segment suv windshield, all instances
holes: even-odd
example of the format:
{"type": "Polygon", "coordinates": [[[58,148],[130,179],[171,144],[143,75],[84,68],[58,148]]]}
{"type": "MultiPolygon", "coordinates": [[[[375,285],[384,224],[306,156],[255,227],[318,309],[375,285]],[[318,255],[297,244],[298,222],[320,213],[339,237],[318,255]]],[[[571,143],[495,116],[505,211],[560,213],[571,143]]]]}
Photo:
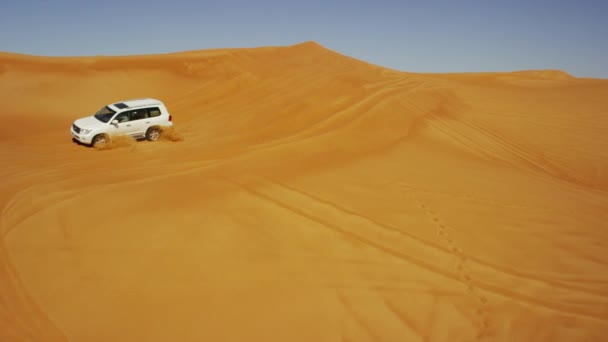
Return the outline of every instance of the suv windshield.
{"type": "Polygon", "coordinates": [[[108,107],[104,106],[93,116],[102,122],[107,123],[112,118],[115,113],[115,112],[108,107]]]}

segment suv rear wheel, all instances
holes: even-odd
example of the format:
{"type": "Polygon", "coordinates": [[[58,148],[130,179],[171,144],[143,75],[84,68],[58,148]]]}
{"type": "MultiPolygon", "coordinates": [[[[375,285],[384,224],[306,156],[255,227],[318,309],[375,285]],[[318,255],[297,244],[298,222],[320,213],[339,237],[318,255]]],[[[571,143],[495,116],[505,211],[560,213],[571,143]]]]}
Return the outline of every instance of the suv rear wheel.
{"type": "Polygon", "coordinates": [[[157,141],[160,137],[161,132],[160,128],[156,127],[152,127],[148,129],[146,133],[146,139],[149,141],[157,141]]]}

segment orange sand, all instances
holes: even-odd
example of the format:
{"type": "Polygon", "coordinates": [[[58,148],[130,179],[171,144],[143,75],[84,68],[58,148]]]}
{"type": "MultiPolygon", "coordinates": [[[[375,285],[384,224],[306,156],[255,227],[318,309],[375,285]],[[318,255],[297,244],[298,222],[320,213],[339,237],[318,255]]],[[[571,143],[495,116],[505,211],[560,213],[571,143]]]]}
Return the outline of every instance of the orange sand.
{"type": "Polygon", "coordinates": [[[60,58],[0,54],[0,162],[1,237],[0,242],[0,341],[19,341],[593,341],[606,340],[608,328],[608,80],[578,79],[559,71],[463,74],[419,74],[399,72],[357,61],[309,42],[287,47],[199,51],[151,56],[60,58]],[[91,114],[106,103],[137,97],[162,98],[171,112],[181,141],[126,143],[105,151],[74,145],[68,130],[74,119],[91,114]]]}

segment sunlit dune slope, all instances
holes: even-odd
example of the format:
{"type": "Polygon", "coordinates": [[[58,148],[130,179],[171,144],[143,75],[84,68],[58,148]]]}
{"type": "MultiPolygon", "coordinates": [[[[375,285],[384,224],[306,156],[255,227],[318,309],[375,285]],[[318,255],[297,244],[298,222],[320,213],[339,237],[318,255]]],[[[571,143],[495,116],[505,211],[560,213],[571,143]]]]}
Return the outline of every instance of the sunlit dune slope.
{"type": "Polygon", "coordinates": [[[423,74],[399,72],[353,59],[309,41],[295,46],[195,51],[148,56],[94,57],[42,57],[0,53],[0,100],[2,104],[0,136],[0,204],[2,211],[0,250],[0,340],[145,341],[255,340],[300,341],[599,341],[608,335],[608,173],[608,116],[608,80],[576,78],[558,70],[457,74],[423,74]],[[172,114],[181,141],[128,142],[104,151],[77,145],[70,140],[69,128],[75,118],[89,115],[105,104],[139,96],[163,99],[172,114]]]}

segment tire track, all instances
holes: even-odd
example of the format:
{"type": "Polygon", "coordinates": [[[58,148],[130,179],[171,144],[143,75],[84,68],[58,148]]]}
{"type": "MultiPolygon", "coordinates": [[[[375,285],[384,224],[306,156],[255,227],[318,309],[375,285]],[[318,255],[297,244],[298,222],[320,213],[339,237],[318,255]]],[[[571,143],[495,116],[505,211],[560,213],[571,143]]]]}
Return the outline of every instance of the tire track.
{"type": "Polygon", "coordinates": [[[430,342],[431,340],[431,334],[433,326],[437,316],[437,308],[439,305],[439,295],[441,294],[436,292],[438,291],[434,291],[434,296],[431,297],[433,301],[432,303],[430,312],[427,319],[426,320],[426,327],[424,331],[425,332],[426,332],[423,336],[425,342],[430,342]]]}
{"type": "MultiPolygon", "coordinates": [[[[550,285],[553,287],[577,291],[587,294],[593,294],[599,297],[604,297],[606,292],[599,290],[590,288],[583,286],[567,283],[574,281],[570,279],[558,279],[550,280],[545,277],[540,276],[536,273],[526,272],[509,268],[480,259],[469,255],[468,257],[471,261],[480,265],[488,267],[508,275],[526,280],[530,279],[550,285]]],[[[399,181],[390,184],[397,184],[407,189],[411,195],[417,194],[421,194],[438,197],[453,198],[462,201],[469,201],[474,203],[494,205],[507,208],[532,210],[537,208],[541,210],[549,212],[553,214],[563,214],[574,215],[574,211],[542,207],[537,207],[518,205],[504,204],[495,200],[475,199],[474,195],[464,194],[458,195],[445,192],[438,192],[413,186],[399,181]]],[[[597,280],[596,278],[595,282],[600,283],[608,283],[608,279],[604,280],[597,280]]]]}
{"type": "Polygon", "coordinates": [[[63,191],[68,193],[64,195],[49,196],[36,205],[33,210],[26,212],[9,225],[7,222],[11,221],[11,211],[15,210],[14,208],[19,206],[15,202],[19,202],[18,196],[11,199],[11,210],[3,210],[0,231],[3,237],[7,236],[19,226],[33,217],[39,214],[53,209],[61,205],[83,196],[89,194],[89,191],[81,191],[73,190],[71,191],[63,191]]]}
{"type": "Polygon", "coordinates": [[[0,338],[9,336],[13,338],[25,339],[29,341],[36,341],[40,340],[49,341],[67,341],[67,339],[63,334],[47,316],[37,305],[27,291],[18,273],[14,267],[10,262],[10,258],[7,250],[5,246],[3,237],[0,237],[0,278],[2,281],[0,284],[0,315],[5,316],[0,318],[0,338]],[[11,331],[4,331],[4,323],[13,330],[11,331]]]}
{"type": "MultiPolygon", "coordinates": [[[[347,215],[354,216],[360,219],[367,221],[371,224],[376,226],[380,229],[384,229],[396,234],[398,234],[407,239],[444,253],[451,254],[451,250],[441,244],[436,244],[410,233],[405,230],[394,227],[367,216],[364,216],[359,213],[314,195],[302,191],[281,182],[265,177],[259,177],[270,184],[275,184],[288,190],[310,198],[315,201],[331,207],[347,215]]],[[[552,287],[578,291],[587,294],[594,294],[603,298],[605,294],[603,292],[575,285],[563,283],[562,281],[552,281],[532,273],[524,272],[505,267],[497,264],[491,263],[479,258],[469,255],[463,255],[471,262],[490,269],[492,271],[502,273],[525,281],[531,279],[548,285],[552,287]]]]}
{"type": "MultiPolygon", "coordinates": [[[[214,160],[209,162],[204,160],[196,163],[197,167],[181,171],[171,172],[155,172],[148,176],[119,181],[112,183],[105,183],[97,184],[85,187],[81,187],[77,190],[60,190],[60,192],[69,194],[62,196],[57,200],[47,205],[40,205],[39,209],[30,211],[20,219],[9,227],[7,223],[12,211],[20,207],[19,203],[23,197],[31,197],[29,192],[39,188],[41,184],[37,183],[29,187],[22,189],[10,198],[2,209],[0,220],[0,234],[5,237],[12,231],[25,221],[41,212],[55,208],[60,205],[98,190],[106,190],[127,185],[140,184],[163,180],[191,174],[209,169],[215,166],[223,164],[223,160],[218,161],[214,160]]],[[[44,186],[57,185],[61,184],[65,181],[56,181],[52,183],[45,182],[44,186]]],[[[80,181],[87,178],[82,176],[82,179],[77,179],[71,178],[70,181],[80,181]]],[[[146,170],[147,166],[143,164],[140,169],[146,170]]],[[[235,159],[241,157],[241,155],[236,155],[235,159]]],[[[49,201],[54,198],[47,199],[49,201]]]]}
{"type": "Polygon", "coordinates": [[[350,103],[341,110],[339,110],[329,116],[311,124],[294,134],[279,138],[265,143],[254,145],[247,149],[247,152],[276,147],[303,141],[313,138],[319,137],[336,132],[354,122],[374,107],[396,95],[413,90],[417,87],[409,88],[400,87],[395,89],[396,85],[410,84],[410,79],[399,80],[390,88],[384,88],[366,96],[355,103],[350,103]],[[347,117],[346,113],[354,111],[356,108],[360,114],[347,117]]]}
{"type": "Polygon", "coordinates": [[[545,175],[565,180],[571,183],[577,184],[576,179],[568,174],[559,166],[547,160],[539,161],[529,149],[518,145],[505,138],[460,117],[454,122],[450,122],[446,119],[434,114],[427,115],[427,122],[433,127],[450,137],[453,141],[457,141],[470,151],[487,159],[492,160],[501,160],[510,165],[521,168],[521,164],[525,165],[530,169],[545,175]],[[470,131],[467,135],[454,127],[459,124],[462,129],[470,131]],[[484,140],[484,144],[478,141],[479,138],[484,140]],[[492,147],[495,152],[490,154],[492,147]]]}
{"type": "Polygon", "coordinates": [[[533,168],[543,171],[549,174],[567,180],[572,181],[575,180],[566,173],[557,165],[546,160],[542,162],[538,160],[528,148],[522,147],[507,139],[499,135],[468,120],[459,117],[459,122],[465,126],[476,132],[480,135],[486,138],[497,146],[508,152],[527,163],[533,168]]]}
{"type": "Polygon", "coordinates": [[[319,225],[341,234],[348,238],[349,240],[356,241],[399,259],[418,266],[424,269],[429,270],[446,278],[454,280],[458,280],[457,274],[454,272],[447,271],[433,264],[426,261],[390,248],[376,242],[360,235],[352,232],[335,224],[318,217],[310,214],[303,210],[285,203],[272,197],[233,180],[225,179],[225,181],[247,192],[255,197],[262,199],[277,206],[307,219],[319,225]]]}
{"type": "MultiPolygon", "coordinates": [[[[238,187],[254,196],[267,201],[286,210],[345,236],[351,240],[357,241],[379,251],[415,265],[449,279],[462,283],[464,270],[450,270],[414,256],[416,253],[410,251],[417,247],[410,242],[410,248],[403,247],[396,249],[375,241],[361,233],[356,233],[351,229],[347,229],[321,218],[317,215],[310,213],[310,209],[296,207],[278,199],[273,195],[269,195],[260,190],[255,189],[233,180],[225,179],[225,181],[238,187]],[[409,254],[400,252],[400,250],[410,250],[409,254]]],[[[586,310],[566,304],[550,301],[537,297],[519,293],[510,289],[497,286],[478,279],[474,281],[469,275],[469,280],[464,280],[474,285],[472,290],[467,286],[471,293],[480,293],[477,291],[483,290],[505,298],[550,310],[559,313],[598,321],[604,324],[608,324],[606,316],[602,313],[586,310]]],[[[313,208],[321,208],[327,210],[335,210],[309,197],[313,208]]],[[[460,250],[458,252],[450,251],[449,255],[453,258],[465,257],[471,259],[460,250]]],[[[370,222],[357,222],[369,230],[370,222]]],[[[304,195],[291,192],[305,201],[304,195]]],[[[481,296],[476,298],[481,302],[485,302],[481,296]]],[[[393,242],[397,235],[391,234],[393,242]]],[[[481,328],[488,325],[482,321],[481,328]]],[[[444,260],[444,265],[450,263],[444,260]]],[[[400,243],[407,242],[400,239],[400,243]]],[[[373,230],[377,231],[378,227],[373,230]]]]}
{"type": "MultiPolygon", "coordinates": [[[[335,79],[341,75],[352,75],[353,69],[334,69],[328,70],[321,68],[305,74],[297,74],[290,73],[287,75],[282,74],[281,77],[272,77],[268,75],[260,75],[261,82],[256,84],[256,88],[250,88],[243,90],[243,94],[236,94],[233,92],[225,92],[231,96],[225,96],[221,101],[212,101],[212,103],[206,106],[209,109],[217,109],[221,108],[225,111],[230,108],[233,111],[240,113],[244,111],[248,111],[251,107],[251,101],[242,101],[243,98],[247,98],[251,94],[257,92],[261,95],[250,99],[260,105],[257,106],[263,108],[263,104],[273,104],[278,100],[283,100],[290,97],[297,98],[306,98],[306,93],[313,92],[318,87],[302,87],[302,84],[312,84],[317,85],[324,82],[329,82],[335,79]],[[240,99],[239,104],[235,105],[232,99],[236,97],[240,99]],[[284,89],[291,89],[287,96],[284,89]]],[[[393,82],[393,79],[382,79],[382,82],[393,82]]],[[[400,77],[397,81],[402,80],[400,77]]]]}
{"type": "Polygon", "coordinates": [[[354,309],[353,305],[348,301],[344,295],[339,292],[341,291],[336,290],[336,296],[343,307],[349,315],[365,332],[373,341],[381,341],[382,339],[374,333],[370,326],[365,323],[358,315],[354,309]]]}
{"type": "Polygon", "coordinates": [[[494,160],[498,159],[506,163],[509,161],[494,154],[487,152],[488,148],[483,146],[469,137],[460,133],[453,129],[452,125],[444,119],[441,118],[437,115],[430,113],[424,117],[425,122],[432,128],[436,130],[440,133],[448,137],[450,141],[461,145],[463,149],[484,160],[494,160]]]}
{"type": "Polygon", "coordinates": [[[381,298],[382,302],[389,311],[405,326],[411,331],[416,333],[422,341],[424,338],[422,332],[416,326],[412,321],[405,317],[405,315],[401,313],[397,306],[393,304],[383,296],[379,294],[380,299],[381,298]]]}
{"type": "MultiPolygon", "coordinates": [[[[374,302],[379,306],[376,308],[385,312],[384,317],[389,318],[391,315],[395,320],[392,322],[398,322],[401,326],[399,330],[391,329],[388,331],[385,329],[382,330],[384,338],[380,338],[371,325],[364,318],[359,316],[355,310],[355,306],[342,291],[336,289],[340,301],[345,308],[356,320],[375,341],[379,341],[386,340],[387,336],[391,336],[392,340],[396,340],[398,334],[402,339],[407,335],[407,341],[411,341],[415,337],[419,337],[415,340],[420,341],[424,340],[423,333],[412,320],[408,319],[405,315],[401,313],[399,308],[378,291],[370,288],[367,289],[372,292],[365,292],[373,296],[374,302]]],[[[374,329],[379,331],[379,328],[374,329]]]]}

